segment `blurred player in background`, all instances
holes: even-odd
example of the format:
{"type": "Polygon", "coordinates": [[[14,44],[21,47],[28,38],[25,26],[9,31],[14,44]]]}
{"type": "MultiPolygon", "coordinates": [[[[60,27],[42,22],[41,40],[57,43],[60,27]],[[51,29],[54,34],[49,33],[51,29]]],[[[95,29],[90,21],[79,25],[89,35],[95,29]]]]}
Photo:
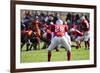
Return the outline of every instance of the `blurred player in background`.
{"type": "Polygon", "coordinates": [[[70,29],[70,31],[72,38],[76,43],[76,48],[78,48],[76,49],[81,48],[81,44],[83,33],[79,31],[79,30],[74,27],[70,29]]]}
{"type": "Polygon", "coordinates": [[[84,17],[86,16],[82,16],[80,20],[81,20],[81,29],[83,33],[83,39],[85,43],[85,48],[89,49],[90,47],[90,31],[89,33],[90,29],[90,26],[89,21],[84,17]]]}

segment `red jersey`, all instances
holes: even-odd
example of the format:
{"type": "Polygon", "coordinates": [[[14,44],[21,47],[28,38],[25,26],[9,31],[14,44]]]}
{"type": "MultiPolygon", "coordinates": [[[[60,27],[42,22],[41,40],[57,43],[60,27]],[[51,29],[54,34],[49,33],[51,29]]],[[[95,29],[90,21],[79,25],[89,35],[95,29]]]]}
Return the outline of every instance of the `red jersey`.
{"type": "Polygon", "coordinates": [[[81,24],[83,24],[81,26],[83,31],[89,31],[90,27],[90,26],[87,20],[83,20],[81,24]]]}
{"type": "Polygon", "coordinates": [[[59,36],[57,37],[61,36],[64,36],[66,34],[64,33],[68,31],[68,26],[66,25],[58,25],[54,24],[56,25],[51,25],[51,32],[54,32],[54,36],[59,36]]]}
{"type": "Polygon", "coordinates": [[[44,32],[45,30],[46,35],[46,39],[51,40],[51,35],[52,37],[51,32],[50,25],[44,25],[43,28],[44,32]]]}
{"type": "Polygon", "coordinates": [[[40,24],[39,20],[33,20],[32,22],[35,33],[36,31],[36,36],[40,37],[40,24]]]}

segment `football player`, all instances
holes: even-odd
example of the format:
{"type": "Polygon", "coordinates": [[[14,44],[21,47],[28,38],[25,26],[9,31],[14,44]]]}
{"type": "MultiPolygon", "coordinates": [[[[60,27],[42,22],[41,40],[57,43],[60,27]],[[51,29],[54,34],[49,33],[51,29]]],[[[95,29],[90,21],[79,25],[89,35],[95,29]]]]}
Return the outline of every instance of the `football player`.
{"type": "Polygon", "coordinates": [[[82,16],[81,19],[81,27],[83,34],[83,39],[85,43],[85,48],[89,49],[90,45],[90,41],[89,43],[90,39],[90,34],[89,29],[90,31],[90,25],[86,18],[84,17],[86,16],[82,16]]]}
{"type": "Polygon", "coordinates": [[[83,34],[82,32],[81,32],[77,29],[73,27],[73,28],[70,29],[71,37],[72,35],[73,41],[74,39],[77,45],[76,48],[79,49],[77,48],[81,48],[81,42],[83,34]]]}
{"type": "Polygon", "coordinates": [[[66,49],[67,50],[67,53],[66,53],[67,54],[67,59],[69,61],[71,59],[71,46],[70,43],[66,37],[66,35],[68,36],[70,36],[65,33],[68,32],[68,26],[67,25],[63,25],[63,21],[59,19],[59,20],[57,20],[56,24],[51,25],[51,31],[53,36],[54,35],[54,37],[52,38],[52,40],[51,40],[51,44],[49,45],[49,47],[48,47],[48,62],[50,62],[52,53],[51,52],[54,48],[60,44],[63,45],[66,49]],[[65,34],[66,34],[66,35],[65,34]]]}

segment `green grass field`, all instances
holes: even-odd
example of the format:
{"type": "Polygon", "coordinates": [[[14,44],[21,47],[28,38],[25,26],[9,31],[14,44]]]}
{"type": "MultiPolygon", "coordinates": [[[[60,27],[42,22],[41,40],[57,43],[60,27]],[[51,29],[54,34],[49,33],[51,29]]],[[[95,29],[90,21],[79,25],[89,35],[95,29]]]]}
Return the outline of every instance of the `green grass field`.
{"type": "MultiPolygon", "coordinates": [[[[39,50],[25,51],[24,52],[25,48],[25,45],[22,49],[23,51],[21,53],[21,63],[26,63],[39,62],[47,62],[47,49],[39,50]]],[[[78,49],[77,49],[74,47],[72,47],[72,56],[71,60],[88,60],[89,58],[89,50],[87,50],[85,49],[83,44],[82,43],[82,47],[78,49]]],[[[56,52],[56,50],[53,50],[52,53],[51,61],[66,61],[67,60],[66,57],[66,53],[65,49],[61,48],[59,52],[56,52]]]]}

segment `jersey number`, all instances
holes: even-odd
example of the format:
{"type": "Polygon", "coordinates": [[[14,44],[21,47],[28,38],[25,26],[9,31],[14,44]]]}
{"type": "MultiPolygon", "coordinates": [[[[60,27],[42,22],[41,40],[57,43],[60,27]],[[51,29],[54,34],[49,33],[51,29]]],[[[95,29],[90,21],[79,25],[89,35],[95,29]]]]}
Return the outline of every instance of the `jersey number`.
{"type": "Polygon", "coordinates": [[[56,26],[55,28],[55,32],[63,32],[64,31],[64,27],[60,26],[56,26]]]}

